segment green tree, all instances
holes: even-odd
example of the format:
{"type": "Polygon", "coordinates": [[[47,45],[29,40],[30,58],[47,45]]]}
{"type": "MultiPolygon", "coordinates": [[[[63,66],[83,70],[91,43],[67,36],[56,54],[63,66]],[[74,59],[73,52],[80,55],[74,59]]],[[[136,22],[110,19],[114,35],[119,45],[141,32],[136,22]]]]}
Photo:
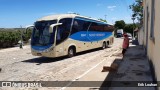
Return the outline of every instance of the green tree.
{"type": "Polygon", "coordinates": [[[28,29],[26,33],[23,33],[23,41],[28,42],[28,41],[31,37],[32,31],[32,29],[28,29]]]}
{"type": "Polygon", "coordinates": [[[114,28],[120,29],[124,29],[125,26],[125,22],[122,20],[118,21],[116,21],[114,26],[116,27],[114,28]]]}
{"type": "Polygon", "coordinates": [[[126,24],[124,28],[124,32],[129,33],[131,33],[133,36],[133,28],[134,30],[136,26],[133,24],[126,24]]]}
{"type": "Polygon", "coordinates": [[[130,8],[133,12],[132,16],[133,18],[137,18],[138,21],[141,22],[143,18],[143,8],[142,4],[143,0],[135,0],[135,4],[134,2],[133,4],[129,6],[130,8]]]}
{"type": "Polygon", "coordinates": [[[72,14],[79,15],[81,14],[74,12],[68,12],[68,14],[72,14]]]}
{"type": "Polygon", "coordinates": [[[131,24],[126,24],[126,26],[124,28],[124,32],[131,33],[132,33],[133,29],[132,31],[133,28],[131,28],[131,24]]]}
{"type": "Polygon", "coordinates": [[[121,21],[116,21],[114,26],[115,28],[114,33],[116,37],[117,34],[117,30],[120,29],[124,29],[125,25],[126,25],[124,21],[125,20],[119,20],[121,21]]]}
{"type": "MultiPolygon", "coordinates": [[[[4,48],[11,47],[18,44],[18,41],[22,40],[21,39],[21,32],[24,32],[26,30],[23,28],[16,28],[14,29],[0,29],[0,48],[4,48]]],[[[30,39],[32,32],[32,30],[28,30],[28,32],[23,34],[24,36],[24,41],[27,42],[28,42],[29,38],[30,39]]]]}
{"type": "Polygon", "coordinates": [[[20,39],[18,34],[16,30],[11,30],[13,29],[10,30],[0,31],[0,48],[12,47],[13,46],[17,44],[20,39]]]}
{"type": "Polygon", "coordinates": [[[107,21],[101,18],[99,19],[98,20],[108,23],[107,22],[107,21]]]}

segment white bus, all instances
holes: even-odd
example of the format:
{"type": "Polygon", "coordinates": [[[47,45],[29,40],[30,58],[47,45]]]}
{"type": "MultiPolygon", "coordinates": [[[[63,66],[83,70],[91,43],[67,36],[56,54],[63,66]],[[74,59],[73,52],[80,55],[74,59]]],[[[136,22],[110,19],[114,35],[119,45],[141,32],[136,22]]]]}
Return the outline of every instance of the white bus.
{"type": "Polygon", "coordinates": [[[31,42],[31,49],[32,55],[38,56],[51,57],[58,57],[67,55],[70,57],[74,56],[77,52],[85,51],[88,50],[101,47],[105,49],[108,45],[112,44],[114,39],[113,34],[114,27],[113,26],[101,21],[78,15],[72,14],[62,14],[60,15],[55,15],[47,16],[37,20],[34,24],[32,33],[31,42]]]}

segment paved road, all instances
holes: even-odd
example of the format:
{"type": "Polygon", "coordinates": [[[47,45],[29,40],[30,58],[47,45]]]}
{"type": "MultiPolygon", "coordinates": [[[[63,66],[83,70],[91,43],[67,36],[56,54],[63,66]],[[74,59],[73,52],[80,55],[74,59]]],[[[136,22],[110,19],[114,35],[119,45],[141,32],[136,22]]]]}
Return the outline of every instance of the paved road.
{"type": "MultiPolygon", "coordinates": [[[[2,70],[0,73],[0,81],[45,81],[70,81],[81,75],[82,75],[88,70],[104,59],[105,59],[114,52],[118,50],[120,50],[122,43],[122,39],[120,38],[115,38],[115,42],[114,43],[111,47],[104,50],[99,49],[88,51],[89,52],[80,53],[76,56],[71,58],[62,57],[58,58],[49,58],[34,56],[31,55],[30,48],[29,46],[25,46],[24,49],[14,48],[2,50],[0,50],[0,68],[2,68],[2,70]]],[[[5,90],[1,88],[0,88],[0,90],[5,90]]],[[[17,90],[17,89],[18,88],[14,89],[17,90]]],[[[33,89],[28,89],[31,90],[33,89]]]]}

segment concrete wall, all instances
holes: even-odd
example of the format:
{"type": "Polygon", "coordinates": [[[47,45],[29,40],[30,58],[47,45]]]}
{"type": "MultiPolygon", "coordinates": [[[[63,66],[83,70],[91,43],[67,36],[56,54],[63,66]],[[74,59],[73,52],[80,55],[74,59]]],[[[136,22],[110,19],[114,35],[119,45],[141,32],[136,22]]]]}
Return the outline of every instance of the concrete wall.
{"type": "Polygon", "coordinates": [[[137,35],[138,33],[138,39],[139,45],[143,45],[144,43],[144,29],[142,28],[138,31],[137,35]]]}
{"type": "Polygon", "coordinates": [[[153,52],[154,52],[153,58],[155,65],[157,76],[158,81],[160,81],[160,0],[155,0],[155,19],[154,28],[155,42],[153,48],[154,48],[153,52]]]}
{"type": "Polygon", "coordinates": [[[157,81],[160,81],[160,9],[159,11],[160,7],[160,0],[145,0],[143,1],[144,5],[144,18],[143,22],[145,23],[143,23],[144,29],[144,46],[146,47],[147,53],[149,60],[151,60],[153,63],[155,69],[155,73],[156,75],[157,81]],[[155,31],[154,32],[153,36],[149,35],[151,34],[151,30],[155,31]],[[147,35],[147,31],[148,29],[148,33],[147,35]],[[148,6],[148,11],[147,9],[148,6]],[[148,42],[147,40],[148,38],[148,42]]]}

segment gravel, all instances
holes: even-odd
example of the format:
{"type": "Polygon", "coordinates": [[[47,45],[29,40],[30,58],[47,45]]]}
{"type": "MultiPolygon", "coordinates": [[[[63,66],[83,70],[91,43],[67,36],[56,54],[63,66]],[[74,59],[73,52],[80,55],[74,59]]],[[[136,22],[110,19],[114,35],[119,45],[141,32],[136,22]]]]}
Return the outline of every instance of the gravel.
{"type": "MultiPolygon", "coordinates": [[[[0,50],[0,73],[0,81],[44,81],[67,81],[72,80],[78,76],[82,74],[87,70],[98,63],[111,54],[115,51],[119,50],[122,44],[122,42],[123,40],[119,38],[115,38],[115,42],[111,47],[104,50],[98,49],[88,52],[84,54],[78,54],[78,55],[71,58],[67,58],[63,57],[59,58],[48,58],[36,56],[31,55],[30,46],[24,46],[23,49],[16,48],[12,48],[3,50],[0,50]],[[3,73],[2,71],[1,67],[2,69],[3,67],[3,73]]],[[[33,89],[29,89],[27,90],[31,90],[33,89]]],[[[22,90],[24,89],[19,89],[22,90]]]]}

